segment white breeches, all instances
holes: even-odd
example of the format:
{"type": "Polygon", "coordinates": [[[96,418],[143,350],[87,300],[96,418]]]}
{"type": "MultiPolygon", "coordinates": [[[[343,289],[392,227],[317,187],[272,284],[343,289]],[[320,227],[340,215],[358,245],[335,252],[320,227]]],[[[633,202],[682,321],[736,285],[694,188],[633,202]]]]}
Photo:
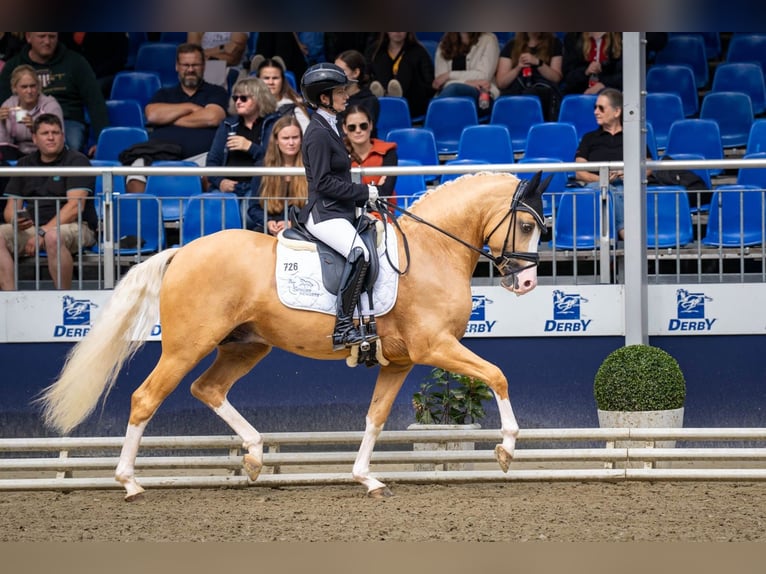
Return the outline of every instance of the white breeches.
{"type": "Polygon", "coordinates": [[[310,213],[306,226],[310,233],[347,258],[354,247],[361,247],[364,253],[365,260],[369,261],[369,253],[367,249],[353,225],[347,220],[340,218],[335,218],[323,221],[319,223],[315,223],[313,219],[313,214],[310,213]]]}

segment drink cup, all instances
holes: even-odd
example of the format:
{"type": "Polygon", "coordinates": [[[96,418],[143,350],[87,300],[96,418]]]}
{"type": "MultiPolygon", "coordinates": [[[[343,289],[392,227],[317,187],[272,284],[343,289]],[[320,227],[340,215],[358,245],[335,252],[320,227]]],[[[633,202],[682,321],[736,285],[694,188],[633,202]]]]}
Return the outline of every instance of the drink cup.
{"type": "Polygon", "coordinates": [[[17,123],[22,123],[24,119],[28,114],[29,113],[25,110],[20,108],[15,110],[15,118],[17,123]]]}

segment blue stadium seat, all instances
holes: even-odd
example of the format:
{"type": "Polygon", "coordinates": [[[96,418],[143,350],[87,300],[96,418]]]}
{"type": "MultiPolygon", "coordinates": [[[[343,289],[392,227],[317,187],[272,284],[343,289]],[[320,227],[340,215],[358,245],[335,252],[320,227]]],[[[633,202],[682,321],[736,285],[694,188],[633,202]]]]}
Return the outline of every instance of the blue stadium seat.
{"type": "MultiPolygon", "coordinates": [[[[162,217],[164,221],[176,221],[180,220],[185,201],[190,197],[203,192],[200,175],[148,175],[146,185],[145,192],[156,196],[160,199],[162,217]]],[[[151,165],[155,167],[197,167],[193,162],[185,161],[157,161],[151,165]]]]}
{"type": "Polygon", "coordinates": [[[711,91],[715,92],[724,91],[743,92],[750,96],[754,114],[758,115],[766,111],[766,85],[762,69],[758,64],[747,62],[734,62],[730,63],[722,63],[717,66],[713,78],[711,91]]]}
{"type": "Polygon", "coordinates": [[[735,33],[731,38],[727,52],[726,59],[727,62],[753,62],[758,63],[766,76],[766,34],[757,34],[735,33]]]}
{"type": "Polygon", "coordinates": [[[135,144],[148,141],[148,134],[146,129],[138,127],[107,127],[102,130],[98,138],[96,154],[93,159],[104,160],[119,161],[119,154],[127,148],[135,144]]]}
{"type": "Polygon", "coordinates": [[[753,153],[766,152],[766,119],[761,119],[754,122],[751,128],[746,149],[747,154],[753,153]]]}
{"type": "Polygon", "coordinates": [[[115,196],[114,213],[114,225],[115,249],[118,254],[127,256],[139,254],[147,254],[159,251],[164,248],[164,231],[158,198],[150,194],[144,193],[137,194],[132,193],[115,196]]]}
{"type": "Polygon", "coordinates": [[[685,118],[683,103],[680,96],[676,93],[652,92],[646,95],[645,106],[646,104],[646,121],[651,124],[654,130],[655,140],[658,149],[664,149],[667,144],[668,133],[673,122],[685,118]]]}
{"type": "Polygon", "coordinates": [[[568,94],[562,99],[558,118],[558,122],[565,122],[572,123],[576,129],[578,141],[587,133],[598,129],[599,127],[594,114],[594,108],[597,98],[596,94],[568,94]]]}
{"type": "MultiPolygon", "coordinates": [[[[754,185],[761,189],[766,189],[766,168],[739,168],[736,184],[745,185],[754,185]]],[[[766,159],[766,152],[759,152],[747,154],[742,159],[757,159],[762,160],[766,159]]]]}
{"type": "Polygon", "coordinates": [[[424,127],[432,130],[439,154],[457,154],[459,141],[464,128],[473,125],[478,125],[478,116],[475,102],[471,98],[461,97],[438,97],[430,100],[426,113],[424,127]]]}
{"type": "Polygon", "coordinates": [[[388,132],[393,129],[409,128],[412,127],[411,117],[407,100],[402,97],[396,97],[384,96],[378,98],[380,108],[377,126],[378,137],[386,141],[388,132]]]}
{"type": "MultiPolygon", "coordinates": [[[[439,158],[433,133],[430,129],[422,128],[403,128],[389,131],[387,138],[388,140],[397,144],[397,153],[399,160],[399,165],[402,165],[401,160],[413,160],[417,162],[421,165],[427,166],[439,165],[439,158]]],[[[434,181],[438,176],[433,175],[425,176],[426,181],[434,181]]]]}
{"type": "Polygon", "coordinates": [[[514,153],[525,153],[528,133],[531,126],[544,121],[541,103],[537,96],[527,95],[500,96],[493,104],[490,119],[490,125],[505,125],[509,130],[514,153]]]}
{"type": "MultiPolygon", "coordinates": [[[[670,129],[667,146],[664,154],[674,157],[678,154],[699,154],[708,160],[723,159],[723,147],[719,128],[717,122],[707,119],[685,119],[674,122],[670,129]]],[[[710,175],[720,175],[721,168],[711,168],[710,175]]]]}
{"type": "Polygon", "coordinates": [[[717,60],[721,57],[722,49],[720,34],[721,33],[717,32],[673,32],[669,33],[669,37],[676,36],[685,36],[692,35],[701,37],[705,46],[705,51],[707,60],[717,60]]]}
{"type": "Polygon", "coordinates": [[[646,144],[649,149],[650,153],[652,159],[655,160],[659,159],[658,150],[655,133],[653,126],[651,122],[647,121],[646,124],[646,144]]]}
{"type": "Polygon", "coordinates": [[[116,74],[111,89],[110,99],[117,100],[136,100],[139,104],[143,112],[145,107],[161,86],[160,74],[153,72],[123,71],[116,74]]]}
{"type": "Polygon", "coordinates": [[[764,198],[764,191],[753,185],[730,184],[719,186],[714,192],[710,205],[706,233],[702,240],[702,244],[720,247],[733,247],[759,245],[763,243],[763,230],[766,225],[766,202],[764,198]]]}
{"type": "Polygon", "coordinates": [[[663,186],[649,185],[647,189],[647,246],[651,248],[671,248],[684,246],[693,241],[693,233],[691,213],[687,191],[683,186],[663,186]]]}
{"type": "Polygon", "coordinates": [[[432,63],[435,59],[436,50],[438,49],[439,40],[427,39],[421,39],[420,43],[426,48],[431,58],[432,63]]]}
{"type": "MultiPolygon", "coordinates": [[[[550,175],[552,178],[542,197],[543,201],[543,213],[546,217],[552,215],[554,203],[558,207],[561,195],[565,191],[568,182],[567,173],[562,171],[552,172],[544,172],[542,174],[543,181],[550,175]]],[[[556,158],[542,157],[532,158],[534,157],[525,157],[519,160],[518,164],[557,163],[565,163],[560,159],[556,158]]],[[[516,174],[519,179],[530,179],[534,174],[534,172],[520,172],[516,174]]]]}
{"type": "MultiPolygon", "coordinates": [[[[397,175],[395,187],[397,205],[406,210],[413,202],[417,196],[425,192],[427,188],[426,180],[422,174],[411,174],[401,175],[397,175]]],[[[423,164],[417,161],[404,159],[399,158],[398,163],[398,167],[418,166],[423,164]]]]}
{"type": "Polygon", "coordinates": [[[176,70],[176,44],[172,43],[154,42],[149,42],[143,44],[139,47],[134,66],[136,71],[142,71],[155,72],[159,74],[161,83],[164,88],[178,84],[178,74],[176,70]]]}
{"type": "Polygon", "coordinates": [[[111,100],[106,100],[107,109],[109,120],[109,125],[113,127],[138,127],[143,128],[145,127],[143,110],[138,101],[130,99],[126,100],[111,100]]]}
{"type": "MultiPolygon", "coordinates": [[[[103,218],[102,207],[104,189],[103,175],[96,176],[96,186],[94,190],[94,198],[96,210],[100,220],[103,218]]],[[[125,180],[124,176],[112,176],[112,192],[115,194],[125,193],[125,180]]],[[[107,160],[101,160],[91,159],[90,162],[93,167],[115,167],[121,165],[119,161],[107,160]]]]}
{"type": "Polygon", "coordinates": [[[505,164],[514,162],[514,155],[510,135],[507,128],[502,125],[485,124],[465,127],[460,138],[457,159],[462,160],[479,160],[495,164],[505,164]]]}
{"type": "Polygon", "coordinates": [[[178,45],[187,41],[188,32],[160,32],[159,42],[164,43],[170,43],[178,45]]]}
{"type": "Polygon", "coordinates": [[[696,114],[699,108],[699,98],[693,71],[689,66],[677,65],[654,65],[647,71],[646,80],[646,88],[648,93],[658,92],[669,93],[675,93],[679,95],[683,103],[684,116],[688,118],[696,114]]]}
{"type": "Polygon", "coordinates": [[[574,125],[569,123],[545,122],[531,126],[528,135],[527,147],[524,156],[533,158],[550,157],[566,162],[573,162],[579,142],[574,125]]]}
{"type": "MultiPolygon", "coordinates": [[[[446,161],[444,165],[486,165],[490,163],[484,160],[478,159],[464,158],[466,159],[457,159],[446,161]]],[[[449,174],[445,173],[440,176],[439,184],[442,184],[460,177],[465,174],[459,173],[449,174]]]]}
{"type": "MultiPolygon", "coordinates": [[[[569,189],[562,195],[557,208],[554,225],[552,246],[557,249],[568,250],[591,250],[600,248],[600,231],[601,221],[599,193],[595,189],[585,188],[569,189]]],[[[610,221],[610,237],[614,236],[610,221]]],[[[609,209],[611,214],[611,195],[610,193],[609,209]]]]}
{"type": "Polygon", "coordinates": [[[700,118],[713,120],[718,124],[720,132],[721,142],[724,148],[746,147],[751,127],[754,121],[754,116],[750,98],[747,94],[740,92],[709,92],[704,96],[700,112],[700,118]]]}
{"type": "Polygon", "coordinates": [[[128,55],[125,67],[126,70],[130,70],[134,68],[136,55],[141,44],[148,41],[148,34],[145,32],[128,32],[129,45],[128,50],[128,55]]]}
{"type": "Polygon", "coordinates": [[[655,63],[659,65],[688,65],[693,69],[697,89],[702,89],[706,87],[709,81],[708,60],[704,41],[702,36],[693,35],[678,35],[670,36],[665,47],[656,54],[655,63]]]}
{"type": "Polygon", "coordinates": [[[202,236],[211,234],[224,229],[239,229],[243,227],[239,203],[236,194],[224,192],[207,192],[190,196],[184,206],[180,237],[182,246],[202,236]]]}

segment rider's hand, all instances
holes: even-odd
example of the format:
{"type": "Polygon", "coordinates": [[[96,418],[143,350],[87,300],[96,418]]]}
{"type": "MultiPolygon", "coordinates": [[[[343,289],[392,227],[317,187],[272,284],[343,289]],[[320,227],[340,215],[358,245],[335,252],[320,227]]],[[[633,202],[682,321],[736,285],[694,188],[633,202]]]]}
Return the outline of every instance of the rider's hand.
{"type": "Polygon", "coordinates": [[[373,185],[368,185],[368,199],[367,203],[370,208],[374,209],[376,208],[375,203],[379,196],[378,188],[373,185]]]}

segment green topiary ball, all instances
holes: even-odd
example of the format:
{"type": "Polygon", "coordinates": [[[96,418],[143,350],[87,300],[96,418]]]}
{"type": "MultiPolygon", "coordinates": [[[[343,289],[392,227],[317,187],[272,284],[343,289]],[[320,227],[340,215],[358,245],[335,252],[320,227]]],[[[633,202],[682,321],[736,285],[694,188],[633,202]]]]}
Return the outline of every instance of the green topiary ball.
{"type": "Polygon", "coordinates": [[[608,411],[644,411],[677,409],[685,404],[686,388],[684,376],[676,360],[664,350],[649,345],[631,345],[615,350],[607,356],[597,371],[594,382],[594,396],[598,409],[608,411]]]}

